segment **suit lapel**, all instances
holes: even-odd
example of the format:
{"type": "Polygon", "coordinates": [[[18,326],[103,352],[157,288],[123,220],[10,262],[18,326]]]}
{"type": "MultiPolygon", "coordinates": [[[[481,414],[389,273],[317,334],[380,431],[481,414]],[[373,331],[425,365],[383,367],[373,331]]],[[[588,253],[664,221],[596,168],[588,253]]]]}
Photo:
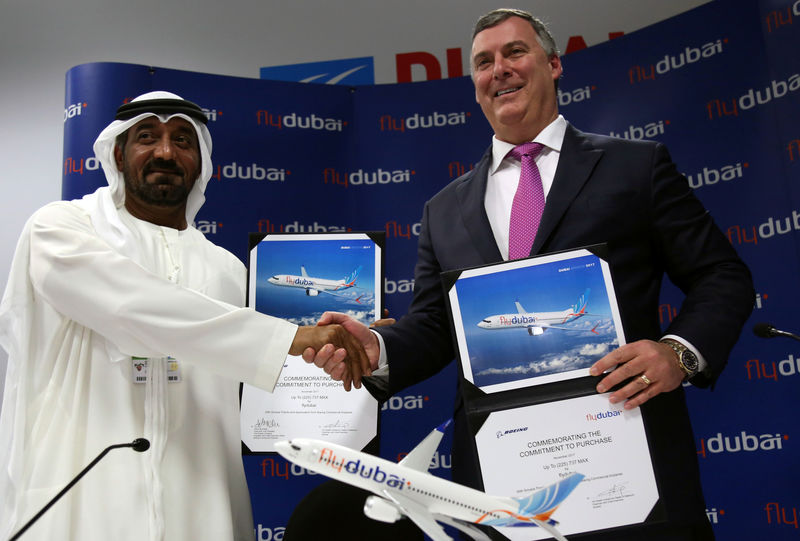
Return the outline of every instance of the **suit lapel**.
{"type": "Polygon", "coordinates": [[[502,257],[494,239],[491,228],[485,209],[484,200],[488,177],[488,171],[492,156],[491,145],[468,178],[455,188],[457,196],[462,219],[473,245],[483,260],[487,263],[500,261],[502,257]]]}
{"type": "Polygon", "coordinates": [[[580,132],[568,124],[562,147],[557,168],[551,188],[548,194],[537,234],[530,255],[538,254],[555,230],[564,214],[572,202],[591,175],[597,162],[603,154],[602,150],[593,148],[587,138],[580,132]]]}

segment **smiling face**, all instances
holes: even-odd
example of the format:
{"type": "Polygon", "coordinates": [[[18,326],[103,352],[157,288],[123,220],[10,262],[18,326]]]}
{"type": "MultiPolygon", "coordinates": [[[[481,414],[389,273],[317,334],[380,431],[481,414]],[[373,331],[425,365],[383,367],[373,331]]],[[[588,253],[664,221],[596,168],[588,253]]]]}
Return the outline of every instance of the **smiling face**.
{"type": "Polygon", "coordinates": [[[124,145],[115,147],[116,166],[123,174],[126,192],[125,206],[134,216],[162,225],[180,228],[185,227],[185,209],[188,196],[200,173],[201,160],[196,131],[192,124],[181,118],[173,118],[164,124],[156,117],[147,117],[129,129],[124,145]]]}
{"type": "Polygon", "coordinates": [[[517,144],[531,140],[558,116],[555,83],[563,72],[558,55],[547,57],[531,24],[520,17],[513,16],[496,25],[480,31],[473,40],[471,60],[476,99],[498,138],[507,142],[517,144]]]}

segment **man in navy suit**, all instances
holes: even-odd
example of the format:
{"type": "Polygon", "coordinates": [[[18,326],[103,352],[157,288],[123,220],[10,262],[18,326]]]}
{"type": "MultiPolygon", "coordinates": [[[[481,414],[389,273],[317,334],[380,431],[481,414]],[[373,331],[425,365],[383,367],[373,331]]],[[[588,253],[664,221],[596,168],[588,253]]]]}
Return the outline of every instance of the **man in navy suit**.
{"type": "MultiPolygon", "coordinates": [[[[492,144],[475,169],[452,182],[426,204],[420,232],[413,301],[408,313],[395,324],[370,331],[342,314],[326,314],[319,323],[340,322],[362,341],[375,367],[388,365],[388,378],[367,384],[374,395],[385,398],[436,373],[453,359],[454,353],[440,277],[442,271],[488,264],[508,259],[509,225],[512,203],[520,175],[520,162],[508,154],[517,145],[532,141],[544,145],[536,160],[547,201],[529,255],[606,243],[627,344],[611,352],[589,369],[595,377],[618,364],[618,368],[597,381],[598,393],[618,386],[610,396],[611,403],[624,402],[625,409],[641,406],[665,511],[659,523],[588,536],[592,539],[713,539],[700,486],[695,446],[684,398],[683,381],[702,387],[714,384],[753,306],[754,294],[749,271],[678,172],[664,146],[655,142],[630,141],[580,132],[558,114],[557,85],[563,69],[554,40],[542,23],[526,12],[504,9],[490,12],[479,20],[474,30],[471,60],[476,99],[495,133],[492,144]],[[683,306],[664,334],[659,326],[658,297],[664,274],[686,294],[683,306]]],[[[482,489],[474,445],[467,431],[463,408],[457,406],[453,454],[453,479],[482,489]]],[[[338,355],[328,346],[315,353],[306,351],[305,359],[322,364],[338,355]]],[[[333,371],[334,378],[343,376],[343,367],[333,371]]]]}

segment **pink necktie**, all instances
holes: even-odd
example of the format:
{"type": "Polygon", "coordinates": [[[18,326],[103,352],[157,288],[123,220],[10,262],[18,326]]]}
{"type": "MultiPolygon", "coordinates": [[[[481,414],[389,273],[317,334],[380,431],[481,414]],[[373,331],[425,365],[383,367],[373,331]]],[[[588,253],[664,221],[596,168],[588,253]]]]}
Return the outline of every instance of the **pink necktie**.
{"type": "Polygon", "coordinates": [[[516,147],[508,153],[521,161],[521,171],[519,183],[513,202],[510,217],[509,240],[509,260],[528,257],[538,228],[545,203],[543,187],[539,171],[534,160],[543,148],[542,144],[529,142],[516,147]]]}

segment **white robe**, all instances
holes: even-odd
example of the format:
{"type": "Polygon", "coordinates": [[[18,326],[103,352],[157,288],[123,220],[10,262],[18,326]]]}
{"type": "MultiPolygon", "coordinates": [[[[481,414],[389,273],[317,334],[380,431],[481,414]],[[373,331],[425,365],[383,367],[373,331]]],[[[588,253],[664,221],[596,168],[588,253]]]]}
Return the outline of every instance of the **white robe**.
{"type": "Polygon", "coordinates": [[[129,540],[240,540],[253,538],[252,514],[241,459],[238,408],[238,381],[244,381],[271,391],[275,385],[297,326],[241,307],[244,302],[245,268],[232,254],[210,243],[194,227],[179,231],[138,220],[121,210],[120,217],[138,243],[141,265],[118,253],[98,237],[87,212],[74,202],[55,202],[40,209],[28,222],[20,239],[1,311],[0,342],[9,352],[9,368],[0,419],[0,495],[0,536],[14,533],[107,446],[146,436],[152,448],[142,454],[126,448],[113,450],[24,535],[22,539],[129,540]],[[161,366],[149,384],[133,383],[133,356],[150,357],[150,366],[161,366]],[[177,359],[181,381],[167,384],[164,368],[167,354],[177,359]]]}

